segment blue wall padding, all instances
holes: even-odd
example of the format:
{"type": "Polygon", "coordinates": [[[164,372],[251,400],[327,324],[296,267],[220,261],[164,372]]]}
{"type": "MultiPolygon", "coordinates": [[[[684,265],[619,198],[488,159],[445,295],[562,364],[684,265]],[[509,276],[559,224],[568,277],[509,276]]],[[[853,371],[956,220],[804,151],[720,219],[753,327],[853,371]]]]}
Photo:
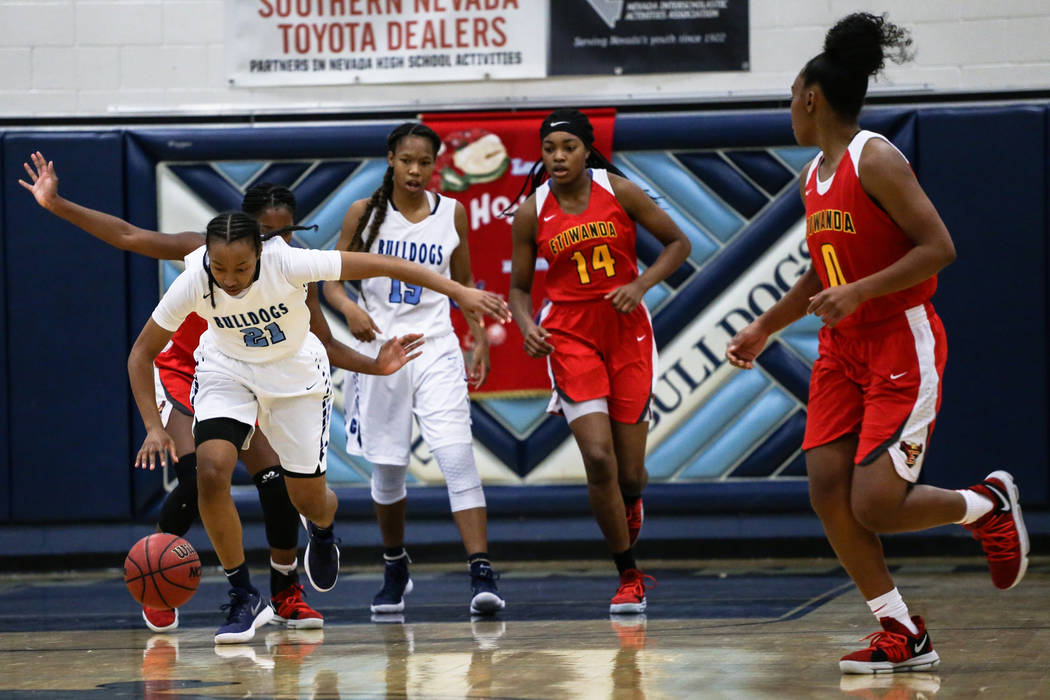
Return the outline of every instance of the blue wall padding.
{"type": "MultiPolygon", "coordinates": [[[[11,518],[11,474],[8,435],[10,434],[9,413],[9,402],[7,347],[9,338],[6,313],[1,312],[7,308],[6,297],[6,244],[8,225],[4,205],[7,188],[0,187],[0,523],[11,518]]],[[[3,140],[0,140],[0,151],[6,155],[0,160],[0,180],[4,183],[12,182],[15,186],[20,188],[15,181],[19,178],[25,179],[24,172],[18,165],[18,171],[8,171],[8,160],[3,140]]]]}
{"type": "Polygon", "coordinates": [[[733,151],[726,154],[730,161],[770,195],[775,195],[796,178],[795,174],[784,167],[781,163],[764,151],[733,151]]]}
{"type": "Polygon", "coordinates": [[[953,236],[958,259],[942,272],[934,302],[947,330],[949,351],[941,411],[924,473],[930,483],[958,488],[978,481],[995,469],[1008,469],[1016,476],[1026,505],[1047,504],[1047,165],[1048,160],[1047,109],[1041,105],[977,109],[940,109],[919,113],[917,131],[921,183],[953,236]]]}
{"type": "Polygon", "coordinates": [[[260,183],[271,183],[285,186],[290,188],[306,171],[311,164],[307,162],[281,162],[268,165],[262,172],[258,174],[250,181],[252,185],[260,183]]]}
{"type": "Polygon", "coordinates": [[[747,218],[754,216],[768,201],[767,196],[751,183],[726,160],[717,153],[709,152],[707,153],[681,153],[675,154],[677,160],[695,174],[723,200],[747,218]]]}
{"type": "MultiPolygon", "coordinates": [[[[127,352],[127,255],[108,246],[41,209],[13,178],[4,181],[7,306],[7,343],[10,402],[19,409],[11,412],[9,437],[12,469],[12,519],[23,521],[46,521],[125,518],[131,516],[127,352]]],[[[124,165],[122,137],[118,132],[10,133],[4,139],[5,172],[14,173],[31,150],[39,149],[54,162],[61,179],[61,194],[93,208],[124,216],[124,165]]]]}
{"type": "Polygon", "coordinates": [[[799,449],[805,428],[805,412],[800,410],[793,414],[783,423],[756,449],[743,460],[731,473],[731,477],[768,477],[795,452],[799,449]]]}

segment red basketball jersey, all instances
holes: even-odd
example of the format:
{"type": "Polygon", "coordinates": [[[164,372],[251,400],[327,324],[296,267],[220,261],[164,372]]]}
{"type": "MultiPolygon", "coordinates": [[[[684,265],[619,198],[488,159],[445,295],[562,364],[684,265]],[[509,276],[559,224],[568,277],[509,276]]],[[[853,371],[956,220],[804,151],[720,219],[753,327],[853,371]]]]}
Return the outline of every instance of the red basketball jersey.
{"type": "Polygon", "coordinates": [[[175,371],[192,377],[195,371],[195,364],[194,353],[199,343],[201,335],[207,328],[207,322],[201,317],[194,313],[190,313],[172,336],[168,344],[164,349],[155,359],[154,363],[157,368],[175,371]]]}
{"type": "Polygon", "coordinates": [[[556,302],[593,300],[636,279],[638,275],[636,259],[636,226],[616,199],[607,172],[603,169],[591,169],[591,192],[586,210],[579,214],[566,214],[551,192],[549,181],[540,186],[535,193],[538,220],[536,239],[539,253],[549,264],[546,280],[547,297],[556,302]]]}
{"type": "MultiPolygon", "coordinates": [[[[812,261],[824,288],[849,283],[873,274],[897,261],[915,245],[894,221],[864,192],[859,179],[859,161],[865,144],[872,138],[880,138],[889,142],[884,136],[868,131],[861,131],[853,138],[830,181],[820,181],[817,168],[824,155],[820,153],[810,166],[805,187],[806,231],[807,243],[812,261]]],[[[937,277],[932,276],[912,287],[868,300],[835,326],[838,331],[864,330],[865,325],[882,321],[928,301],[936,289],[937,277]]]]}

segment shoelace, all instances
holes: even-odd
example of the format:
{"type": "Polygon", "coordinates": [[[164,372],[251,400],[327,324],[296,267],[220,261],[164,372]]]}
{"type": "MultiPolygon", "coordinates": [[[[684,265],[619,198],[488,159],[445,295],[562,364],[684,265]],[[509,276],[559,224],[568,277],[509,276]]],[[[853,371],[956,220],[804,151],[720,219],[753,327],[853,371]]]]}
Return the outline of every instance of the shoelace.
{"type": "Polygon", "coordinates": [[[286,605],[294,608],[299,608],[308,607],[304,599],[305,595],[302,584],[297,583],[290,586],[273,599],[280,606],[286,605]]]}
{"type": "Polygon", "coordinates": [[[500,574],[496,572],[490,567],[481,567],[476,574],[472,572],[472,588],[476,593],[479,588],[495,588],[495,581],[500,580],[500,574]]]}
{"type": "Polygon", "coordinates": [[[622,583],[618,592],[629,592],[639,597],[644,597],[646,589],[657,587],[657,580],[651,575],[641,573],[627,582],[622,583]]]}
{"type": "Polygon", "coordinates": [[[873,640],[867,649],[876,650],[881,650],[891,662],[898,662],[904,659],[909,648],[908,643],[908,637],[902,634],[881,630],[868,635],[860,641],[873,640]]]}
{"type": "Polygon", "coordinates": [[[990,523],[979,530],[975,530],[972,536],[981,542],[987,557],[988,561],[1005,561],[1014,557],[1018,542],[1017,533],[1013,526],[1012,518],[1008,515],[1003,515],[992,519],[990,523]]]}
{"type": "Polygon", "coordinates": [[[236,619],[245,617],[251,613],[250,595],[242,594],[236,591],[229,591],[230,602],[220,606],[220,610],[227,613],[227,623],[233,622],[236,619]]]}

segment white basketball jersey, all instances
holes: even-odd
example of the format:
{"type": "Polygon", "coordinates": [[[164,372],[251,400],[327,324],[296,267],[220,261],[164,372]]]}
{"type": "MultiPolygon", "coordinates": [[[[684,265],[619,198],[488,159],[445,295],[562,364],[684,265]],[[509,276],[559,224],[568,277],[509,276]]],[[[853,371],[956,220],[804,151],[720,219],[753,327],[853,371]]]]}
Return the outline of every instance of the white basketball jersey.
{"type": "Polygon", "coordinates": [[[216,283],[209,289],[208,274],[204,267],[205,246],[200,247],[185,257],[186,268],[172,284],[152,314],[153,320],[164,329],[175,331],[190,312],[195,312],[209,322],[207,331],[213,346],[229,357],[252,363],[270,362],[291,356],[299,350],[309,330],[310,312],[305,302],[308,282],[339,279],[341,271],[341,254],[335,251],[294,249],[278,236],[263,243],[259,278],[238,296],[230,296],[216,283]]]}
{"type": "MultiPolygon", "coordinates": [[[[380,232],[368,252],[399,257],[424,266],[449,279],[451,254],[460,243],[454,220],[457,201],[428,191],[426,195],[432,204],[431,214],[418,223],[409,222],[390,202],[380,232]]],[[[411,332],[417,332],[432,337],[452,332],[448,298],[437,292],[389,278],[370,278],[361,281],[361,300],[365,309],[387,338],[411,332]]]]}

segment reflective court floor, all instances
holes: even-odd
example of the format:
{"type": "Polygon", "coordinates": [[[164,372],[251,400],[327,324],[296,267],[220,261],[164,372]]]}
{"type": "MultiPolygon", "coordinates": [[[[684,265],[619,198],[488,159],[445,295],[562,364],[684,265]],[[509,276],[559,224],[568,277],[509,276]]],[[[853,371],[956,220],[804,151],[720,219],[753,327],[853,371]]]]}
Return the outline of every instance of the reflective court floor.
{"type": "MultiPolygon", "coordinates": [[[[613,566],[604,562],[505,563],[500,583],[509,607],[494,619],[470,619],[468,577],[462,567],[413,566],[414,590],[403,616],[371,617],[367,605],[380,585],[380,573],[345,568],[336,589],[323,595],[309,590],[307,600],[327,617],[323,630],[291,630],[271,624],[259,629],[252,643],[217,647],[212,643],[226,589],[220,576],[208,575],[195,596],[182,610],[180,630],[165,635],[147,631],[118,571],[0,575],[0,698],[16,700],[43,698],[611,698],[856,698],[1050,697],[1050,558],[1033,558],[1025,581],[1009,592],[996,591],[980,558],[893,560],[895,579],[913,613],[925,615],[941,664],[935,671],[887,676],[841,676],[837,666],[839,656],[866,645],[859,640],[877,628],[859,593],[832,560],[777,560],[650,562],[648,571],[657,578],[645,616],[609,616],[608,603],[616,584],[613,566]]],[[[266,589],[266,571],[252,571],[255,584],[266,589]]]]}

